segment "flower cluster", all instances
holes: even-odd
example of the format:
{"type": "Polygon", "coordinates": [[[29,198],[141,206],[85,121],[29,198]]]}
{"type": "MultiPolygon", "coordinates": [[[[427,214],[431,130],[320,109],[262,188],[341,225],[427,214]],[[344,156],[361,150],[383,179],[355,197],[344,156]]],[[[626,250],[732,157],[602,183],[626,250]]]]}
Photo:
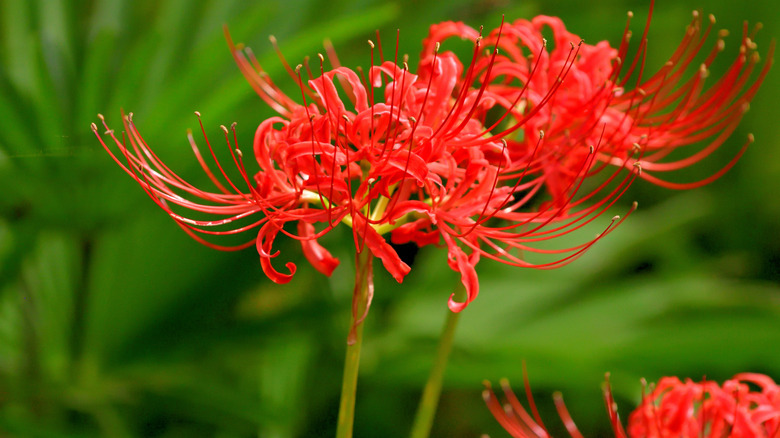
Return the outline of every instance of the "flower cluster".
{"type": "MultiPolygon", "coordinates": [[[[773,58],[774,44],[769,48],[768,59],[759,73],[754,72],[760,59],[754,37],[759,25],[750,30],[745,22],[735,57],[725,74],[708,84],[704,83],[719,53],[725,50],[727,31],[720,30],[709,54],[700,53],[713,31],[715,18],[710,14],[706,26],[700,12],[695,12],[676,51],[656,73],[649,76],[645,70],[647,38],[654,2],[650,3],[650,11],[637,52],[629,58],[631,12],[620,46],[613,49],[606,40],[593,45],[583,44],[580,36],[569,32],[558,17],[538,16],[529,21],[520,19],[485,38],[485,43],[497,46],[501,54],[492,63],[483,65],[490,83],[487,88],[496,103],[507,110],[515,120],[522,120],[523,136],[521,140],[507,138],[509,153],[513,159],[524,161],[536,139],[544,134],[545,152],[537,158],[543,168],[548,189],[554,197],[566,199],[560,188],[568,185],[589,145],[600,144],[597,161],[624,167],[640,166],[643,179],[668,188],[685,189],[699,187],[716,179],[733,166],[753,139],[749,136],[743,147],[721,170],[702,180],[686,183],[677,183],[664,180],[656,174],[686,168],[705,158],[721,146],[734,131],[769,70],[773,58]],[[548,43],[542,34],[545,29],[553,34],[552,49],[546,49],[548,43]],[[631,154],[635,150],[644,151],[640,159],[631,154]],[[570,48],[578,46],[573,60],[570,48]]],[[[449,37],[476,36],[478,32],[462,23],[450,22],[432,26],[429,38],[424,43],[425,51],[433,50],[435,44],[449,37]]]]}
{"type": "MultiPolygon", "coordinates": [[[[615,216],[595,238],[569,248],[540,248],[538,243],[577,230],[607,211],[637,176],[671,187],[686,188],[709,182],[723,172],[696,183],[678,186],[662,181],[647,171],[675,170],[695,163],[721,145],[733,130],[765,75],[768,65],[750,82],[756,59],[751,35],[743,35],[741,51],[728,73],[705,91],[702,81],[715,52],[689,81],[680,81],[707,36],[697,15],[679,49],[665,67],[650,78],[643,77],[643,62],[634,61],[620,80],[628,49],[628,30],[618,50],[603,42],[589,46],[567,31],[559,19],[545,16],[503,25],[486,35],[457,22],[432,25],[413,74],[407,58],[386,60],[380,44],[370,41],[370,67],[364,71],[343,67],[329,49],[330,69],[321,54],[318,77],[307,63],[292,69],[280,54],[280,58],[302,93],[295,100],[277,87],[249,50],[234,44],[226,31],[229,46],[238,66],[256,92],[279,115],[260,122],[253,140],[254,163],[246,162],[234,127],[223,129],[234,172],[225,171],[207,137],[208,156],[204,158],[191,133],[188,138],[198,162],[213,184],[211,190],[192,186],[163,163],[141,135],[130,114],[123,116],[125,134],[117,136],[101,117],[106,133],[121,154],[114,154],[93,123],[92,130],[115,161],[191,236],[210,247],[227,251],[256,245],[264,272],[276,283],[289,282],[297,267],[289,261],[282,273],[273,264],[275,238],[281,233],[299,241],[306,259],[319,271],[329,276],[340,262],[317,241],[340,224],[351,227],[357,251],[369,250],[399,283],[410,270],[391,244],[441,245],[447,248],[449,266],[459,273],[468,295],[464,302],[449,301],[450,310],[460,311],[478,295],[479,287],[475,266],[482,256],[520,267],[553,268],[574,260],[624,219],[615,216]],[[440,48],[454,34],[474,41],[471,62],[463,63],[454,53],[440,48]],[[689,157],[663,163],[659,160],[681,147],[715,138],[689,157]],[[220,246],[207,238],[254,233],[244,244],[220,246]],[[556,35],[553,48],[541,37],[545,26],[556,35]],[[533,263],[525,255],[535,251],[551,258],[533,263]],[[632,91],[625,85],[632,74],[638,78],[632,91]]],[[[636,59],[643,58],[646,46],[643,42],[636,59]]]]}
{"type": "MultiPolygon", "coordinates": [[[[716,382],[704,380],[696,382],[689,379],[684,382],[675,377],[663,377],[649,394],[643,395],[641,405],[630,414],[627,429],[620,423],[608,379],[604,389],[604,397],[615,437],[622,438],[718,438],[722,437],[739,438],[767,438],[780,436],[780,387],[769,376],[752,373],[741,373],[720,385],[716,382]]],[[[503,407],[488,383],[483,395],[489,408],[498,421],[514,438],[550,437],[530,395],[527,379],[526,386],[531,414],[526,411],[505,380],[501,384],[508,403],[503,407]]],[[[556,393],[554,397],[556,407],[567,430],[572,437],[582,437],[564,404],[560,394],[556,393]]]]}

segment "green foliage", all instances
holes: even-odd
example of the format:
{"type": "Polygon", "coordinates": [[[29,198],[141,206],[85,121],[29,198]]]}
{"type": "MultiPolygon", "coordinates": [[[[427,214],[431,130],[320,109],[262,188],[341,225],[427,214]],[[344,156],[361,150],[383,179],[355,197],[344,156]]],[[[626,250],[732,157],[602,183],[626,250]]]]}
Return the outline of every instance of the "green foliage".
{"type": "MultiPolygon", "coordinates": [[[[628,8],[645,17],[645,2],[613,0],[582,8],[581,2],[502,2],[328,1],[293,0],[281,2],[150,0],[4,0],[0,5],[0,419],[0,436],[23,437],[272,437],[333,436],[351,293],[353,248],[348,232],[327,237],[326,244],[343,262],[329,281],[302,262],[294,282],[280,287],[263,278],[255,252],[221,253],[199,246],[178,229],[107,156],[88,128],[100,111],[117,127],[121,109],[134,112],[137,125],[165,160],[188,177],[200,177],[184,133],[198,124],[191,112],[201,111],[208,134],[216,134],[218,125],[238,121],[239,142],[248,144],[255,126],[272,112],[257,98],[233,64],[221,31],[226,23],[235,39],[253,47],[262,65],[283,89],[294,90],[265,38],[273,33],[291,64],[322,51],[321,40],[332,40],[345,66],[367,64],[366,40],[379,28],[389,48],[397,27],[401,29],[400,52],[416,54],[429,24],[448,19],[494,27],[505,12],[508,20],[540,13],[562,16],[569,28],[591,42],[620,37],[628,8]]],[[[727,150],[736,151],[748,131],[758,139],[740,163],[723,179],[697,192],[678,195],[638,182],[626,196],[640,201],[640,210],[578,261],[557,271],[530,271],[484,262],[480,265],[481,295],[462,316],[434,434],[438,436],[503,436],[480,401],[480,381],[508,377],[521,388],[521,361],[525,359],[541,405],[553,389],[561,389],[583,430],[598,430],[607,424],[598,398],[601,375],[609,370],[624,413],[639,396],[638,379],[674,375],[723,379],[742,371],[764,372],[780,379],[780,329],[780,209],[774,181],[780,177],[778,129],[770,105],[780,99],[777,74],[773,70],[727,150]]],[[[457,280],[441,250],[425,248],[403,286],[378,271],[376,299],[367,323],[356,419],[356,436],[402,436],[407,433],[445,315],[447,297],[457,280]]],[[[650,36],[649,69],[660,64],[672,51],[696,2],[658,3],[650,36]]],[[[778,32],[779,12],[768,4],[720,1],[706,5],[732,33],[739,33],[742,18],[765,20],[757,41],[764,49],[778,32]]],[[[282,242],[282,257],[300,260],[299,248],[282,242]]]]}

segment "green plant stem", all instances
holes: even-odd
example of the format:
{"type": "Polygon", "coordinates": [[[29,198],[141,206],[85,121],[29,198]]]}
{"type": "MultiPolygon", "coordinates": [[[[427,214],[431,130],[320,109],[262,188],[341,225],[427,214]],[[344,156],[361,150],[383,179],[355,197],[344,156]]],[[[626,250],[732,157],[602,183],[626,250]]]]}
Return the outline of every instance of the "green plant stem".
{"type": "Polygon", "coordinates": [[[369,298],[373,293],[372,255],[366,247],[356,257],[356,269],[355,286],[353,298],[352,319],[352,324],[348,338],[337,427],[336,438],[351,438],[353,433],[354,414],[360,355],[364,322],[363,319],[366,315],[369,298]]]}
{"type": "MultiPolygon", "coordinates": [[[[444,375],[451,350],[460,313],[453,312],[448,309],[444,326],[437,349],[436,358],[423,391],[413,424],[410,436],[412,438],[428,438],[432,427],[434,418],[436,413],[441,392],[444,375]]],[[[465,292],[461,286],[455,293],[456,299],[460,299],[465,292]]]]}

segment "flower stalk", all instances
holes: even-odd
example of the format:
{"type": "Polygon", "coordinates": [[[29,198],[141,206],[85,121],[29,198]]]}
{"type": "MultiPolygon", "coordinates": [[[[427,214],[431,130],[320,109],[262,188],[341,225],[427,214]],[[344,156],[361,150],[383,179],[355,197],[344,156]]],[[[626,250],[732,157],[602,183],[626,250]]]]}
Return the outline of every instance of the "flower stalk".
{"type": "MultiPolygon", "coordinates": [[[[452,348],[455,333],[461,312],[453,312],[448,309],[446,318],[438,346],[435,360],[422,394],[413,424],[410,436],[412,438],[425,438],[429,437],[438,405],[447,364],[452,348]]],[[[455,298],[458,302],[463,299],[465,294],[463,287],[459,286],[455,292],[455,298]]]]}
{"type": "Polygon", "coordinates": [[[353,433],[354,414],[358,374],[364,322],[373,291],[372,253],[364,248],[356,256],[355,286],[353,298],[352,317],[352,324],[348,338],[337,426],[336,438],[351,438],[353,433]]]}

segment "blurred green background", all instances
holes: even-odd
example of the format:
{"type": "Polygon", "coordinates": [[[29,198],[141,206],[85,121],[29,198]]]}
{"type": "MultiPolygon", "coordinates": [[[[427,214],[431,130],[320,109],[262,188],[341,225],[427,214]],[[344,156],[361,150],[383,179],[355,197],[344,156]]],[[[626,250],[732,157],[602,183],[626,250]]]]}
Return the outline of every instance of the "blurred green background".
{"type": "MultiPolygon", "coordinates": [[[[104,152],[89,128],[100,111],[118,131],[121,109],[134,112],[139,129],[165,161],[192,181],[204,181],[185,136],[186,129],[199,127],[192,111],[201,111],[209,136],[220,139],[219,125],[238,121],[239,141],[247,149],[257,124],[272,113],[251,90],[234,64],[221,33],[226,22],[235,39],[250,46],[277,83],[294,92],[266,38],[273,33],[291,64],[322,51],[322,40],[332,39],[344,66],[367,65],[367,40],[379,28],[388,47],[400,27],[402,53],[417,54],[430,23],[460,19],[473,26],[497,27],[502,13],[510,20],[539,14],[558,15],[589,44],[606,38],[617,46],[629,8],[636,13],[634,30],[639,33],[648,9],[645,1],[556,2],[495,0],[438,2],[396,1],[289,0],[282,2],[151,0],[1,0],[0,11],[0,437],[328,437],[334,434],[351,294],[354,249],[348,230],[332,233],[323,241],[343,262],[329,280],[302,261],[297,246],[279,239],[282,258],[299,261],[297,277],[285,287],[273,284],[263,276],[255,250],[224,254],[201,246],[185,235],[104,152]]],[[[691,192],[671,192],[638,181],[624,198],[623,207],[638,199],[641,210],[579,261],[557,271],[527,271],[484,261],[479,266],[482,294],[462,315],[433,435],[447,437],[505,436],[481,402],[481,380],[507,377],[522,390],[521,363],[525,359],[539,406],[553,417],[551,391],[561,389],[576,421],[591,436],[605,436],[608,423],[599,394],[604,372],[609,371],[624,417],[638,400],[640,376],[652,381],[664,375],[723,380],[740,371],[764,372],[780,379],[780,142],[775,105],[780,99],[778,71],[772,71],[727,148],[733,154],[751,131],[757,140],[734,170],[710,186],[691,192]]],[[[458,280],[441,249],[426,248],[418,253],[411,273],[400,286],[377,266],[377,294],[367,322],[356,415],[356,436],[406,436],[445,315],[447,298],[458,280]]],[[[762,54],[779,31],[780,11],[768,2],[658,1],[650,35],[648,67],[652,72],[674,51],[695,8],[718,16],[718,26],[733,30],[721,62],[712,69],[715,78],[735,55],[743,19],[765,23],[757,39],[762,54]]],[[[706,161],[683,179],[713,172],[729,158],[725,155],[706,161]]],[[[546,424],[556,431],[561,426],[551,417],[546,424]]]]}

